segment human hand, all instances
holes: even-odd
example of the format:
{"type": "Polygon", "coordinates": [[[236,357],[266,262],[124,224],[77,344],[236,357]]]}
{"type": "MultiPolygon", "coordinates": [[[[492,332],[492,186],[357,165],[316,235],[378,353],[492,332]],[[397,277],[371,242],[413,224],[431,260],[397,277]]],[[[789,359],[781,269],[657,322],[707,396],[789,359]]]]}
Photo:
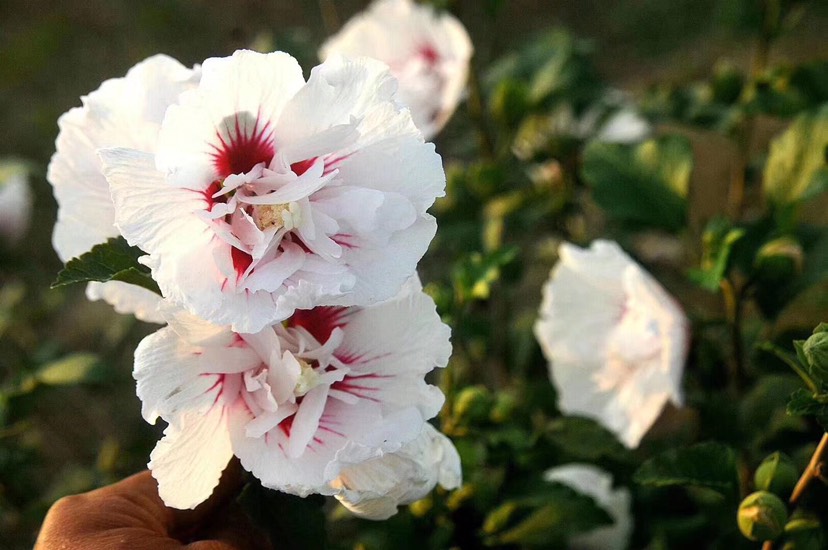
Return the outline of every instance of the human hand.
{"type": "Polygon", "coordinates": [[[148,470],[116,483],[84,494],[65,497],[57,501],[48,512],[35,545],[35,550],[103,549],[126,548],[137,550],[266,550],[272,548],[264,534],[256,528],[234,499],[242,484],[241,469],[236,461],[232,461],[224,473],[220,483],[210,499],[193,510],[182,511],[166,507],[158,494],[157,483],[148,470]]]}

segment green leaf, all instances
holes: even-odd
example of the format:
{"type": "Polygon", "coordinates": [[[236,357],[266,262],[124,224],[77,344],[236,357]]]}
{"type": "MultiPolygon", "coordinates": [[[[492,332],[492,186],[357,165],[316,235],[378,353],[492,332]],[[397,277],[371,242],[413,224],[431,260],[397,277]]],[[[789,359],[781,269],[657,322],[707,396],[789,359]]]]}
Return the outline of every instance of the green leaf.
{"type": "Polygon", "coordinates": [[[743,228],[733,228],[728,220],[721,218],[714,218],[708,224],[702,237],[703,249],[700,269],[690,270],[689,278],[702,287],[710,291],[718,291],[722,280],[726,277],[730,266],[733,247],[746,234],[743,228]]]}
{"type": "Polygon", "coordinates": [[[734,496],[738,485],[735,457],[733,450],[729,447],[716,442],[707,442],[680,449],[672,449],[648,460],[640,466],[634,475],[634,480],[640,484],[660,487],[665,486],[696,486],[710,488],[728,496],[734,496]]]}
{"type": "Polygon", "coordinates": [[[503,268],[513,263],[517,259],[519,248],[512,246],[503,248],[487,254],[473,253],[462,259],[455,267],[453,277],[456,294],[461,302],[472,300],[488,300],[491,290],[491,286],[501,278],[501,273],[503,268]]]}
{"type": "Polygon", "coordinates": [[[815,196],[828,189],[828,165],[826,165],[826,150],[828,146],[828,104],[813,113],[803,114],[796,118],[789,128],[771,143],[769,156],[764,173],[764,192],[772,203],[781,207],[804,201],[815,196]]]}
{"type": "Polygon", "coordinates": [[[547,426],[546,435],[554,444],[562,449],[567,453],[585,461],[593,461],[605,457],[617,459],[622,459],[629,454],[626,449],[617,439],[614,434],[593,420],[587,418],[571,416],[554,419],[547,426]]]}
{"type": "Polygon", "coordinates": [[[117,237],[95,246],[88,252],[69,261],[59,273],[57,278],[52,284],[52,288],[79,282],[100,281],[98,282],[117,281],[137,285],[160,295],[160,290],[150,274],[149,269],[138,262],[138,258],[145,255],[139,248],[130,246],[123,237],[117,237]]]}
{"type": "Polygon", "coordinates": [[[654,227],[676,232],[685,226],[687,203],[686,199],[693,162],[692,149],[688,140],[681,136],[663,136],[637,145],[616,144],[593,141],[585,148],[582,172],[582,178],[592,187],[594,199],[612,217],[624,223],[636,226],[654,227]]]}
{"type": "MultiPolygon", "coordinates": [[[[607,512],[596,503],[593,499],[559,483],[550,483],[548,489],[543,488],[543,495],[534,499],[537,506],[516,524],[494,537],[497,544],[519,544],[533,546],[560,547],[562,542],[572,536],[612,523],[612,519],[607,512]]],[[[501,527],[509,518],[493,518],[488,527],[501,527]]],[[[510,518],[517,515],[513,508],[508,514],[510,518]]],[[[529,501],[515,501],[516,507],[529,501]]]]}
{"type": "Polygon", "coordinates": [[[828,396],[823,400],[818,398],[818,396],[804,389],[799,389],[791,395],[787,408],[788,414],[798,416],[813,416],[824,429],[828,430],[828,396]]]}
{"type": "Polygon", "coordinates": [[[99,359],[97,355],[90,353],[76,353],[48,363],[40,367],[34,375],[35,380],[42,384],[54,386],[75,384],[97,380],[99,378],[97,370],[99,359]]]}

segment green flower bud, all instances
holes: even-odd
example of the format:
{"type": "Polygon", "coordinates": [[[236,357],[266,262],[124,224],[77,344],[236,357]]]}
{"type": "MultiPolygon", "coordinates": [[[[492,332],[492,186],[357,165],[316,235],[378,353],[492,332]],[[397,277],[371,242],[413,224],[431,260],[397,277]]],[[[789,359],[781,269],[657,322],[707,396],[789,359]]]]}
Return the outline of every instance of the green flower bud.
{"type": "Polygon", "coordinates": [[[790,458],[786,455],[779,452],[775,452],[764,459],[757,469],[754,476],[754,484],[756,489],[762,491],[769,491],[780,497],[784,497],[790,494],[794,487],[799,477],[797,469],[790,458]]]}
{"type": "Polygon", "coordinates": [[[759,271],[759,275],[765,280],[780,280],[789,278],[801,272],[804,260],[804,255],[801,245],[791,237],[781,237],[765,243],[756,254],[755,266],[759,271]]]}
{"type": "Polygon", "coordinates": [[[456,397],[453,408],[453,416],[456,421],[462,421],[474,423],[479,423],[484,421],[488,418],[492,399],[490,392],[484,386],[470,386],[459,391],[456,397]]]}
{"type": "Polygon", "coordinates": [[[806,340],[802,348],[804,354],[812,372],[818,373],[828,379],[828,325],[822,323],[816,330],[813,335],[806,340]]]}
{"type": "Polygon", "coordinates": [[[775,495],[766,491],[757,491],[747,496],[740,504],[737,515],[738,526],[743,535],[749,539],[755,541],[773,540],[782,533],[788,518],[786,505],[775,495]]]}
{"type": "Polygon", "coordinates": [[[495,402],[490,412],[490,420],[495,423],[503,423],[509,420],[517,406],[518,402],[515,394],[503,392],[496,395],[495,402]]]}

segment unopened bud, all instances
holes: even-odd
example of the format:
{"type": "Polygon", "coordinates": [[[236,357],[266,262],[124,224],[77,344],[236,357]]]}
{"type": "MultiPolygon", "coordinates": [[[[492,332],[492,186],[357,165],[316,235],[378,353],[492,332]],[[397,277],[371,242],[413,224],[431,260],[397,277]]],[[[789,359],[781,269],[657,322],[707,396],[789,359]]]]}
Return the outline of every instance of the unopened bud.
{"type": "Polygon", "coordinates": [[[757,490],[773,492],[776,495],[781,497],[789,495],[798,480],[798,471],[789,457],[783,453],[775,452],[764,459],[756,471],[754,477],[754,485],[757,490]]]}
{"type": "Polygon", "coordinates": [[[490,392],[484,386],[472,386],[462,389],[457,395],[454,404],[453,411],[455,419],[473,423],[478,423],[484,421],[488,418],[492,400],[490,392]]]}
{"type": "Polygon", "coordinates": [[[788,518],[787,509],[784,503],[775,495],[766,491],[757,491],[747,496],[740,504],[737,515],[738,526],[743,535],[749,539],[755,541],[773,540],[782,533],[788,518]]]}

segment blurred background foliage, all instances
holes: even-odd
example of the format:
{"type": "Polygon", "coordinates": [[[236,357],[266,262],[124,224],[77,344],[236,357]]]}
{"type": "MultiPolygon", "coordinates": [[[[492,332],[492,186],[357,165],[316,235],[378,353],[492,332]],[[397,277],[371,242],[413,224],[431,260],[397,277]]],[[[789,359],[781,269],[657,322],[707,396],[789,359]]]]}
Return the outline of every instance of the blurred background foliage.
{"type": "MultiPolygon", "coordinates": [[[[736,505],[755,485],[750,476],[767,454],[784,450],[798,474],[806,467],[824,425],[823,386],[805,386],[789,365],[810,372],[810,358],[795,358],[791,340],[807,338],[828,311],[827,153],[828,127],[828,5],[819,1],[761,0],[444,0],[431,3],[454,12],[468,28],[477,51],[468,99],[436,141],[448,175],[447,196],[433,208],[441,226],[420,274],[453,332],[454,356],[440,383],[448,397],[439,421],[462,455],[465,485],[450,494],[439,491],[382,524],[355,520],[340,509],[329,510],[328,541],[336,548],[561,547],[569,536],[609,521],[595,502],[564,487],[540,482],[540,471],[573,460],[598,464],[634,490],[634,548],[753,547],[736,530],[736,505]],[[685,375],[686,408],[667,410],[639,449],[627,450],[594,421],[560,416],[544,360],[532,334],[541,290],[562,239],[584,244],[599,236],[617,239],[678,298],[694,324],[694,339],[685,375]],[[603,123],[627,106],[637,109],[654,125],[652,137],[634,145],[597,139],[603,123]],[[675,448],[706,441],[688,453],[675,448]],[[798,390],[800,399],[789,408],[788,397],[798,390]]],[[[29,548],[46,508],[60,496],[101,486],[143,468],[161,429],[143,423],[131,376],[132,352],[142,337],[155,329],[85,299],[81,286],[47,289],[61,266],[49,244],[56,208],[44,175],[57,132],[56,119],[107,78],[119,76],[139,60],[161,51],[188,65],[241,48],[289,51],[308,71],[324,38],[367,4],[363,0],[270,1],[144,0],[39,1],[3,0],[0,7],[0,154],[28,161],[36,205],[27,239],[0,257],[0,548],[29,548]]],[[[787,542],[795,548],[823,548],[827,490],[820,486],[810,493],[800,512],[811,519],[792,530],[787,542]]],[[[290,504],[298,514],[316,500],[290,504]]]]}

